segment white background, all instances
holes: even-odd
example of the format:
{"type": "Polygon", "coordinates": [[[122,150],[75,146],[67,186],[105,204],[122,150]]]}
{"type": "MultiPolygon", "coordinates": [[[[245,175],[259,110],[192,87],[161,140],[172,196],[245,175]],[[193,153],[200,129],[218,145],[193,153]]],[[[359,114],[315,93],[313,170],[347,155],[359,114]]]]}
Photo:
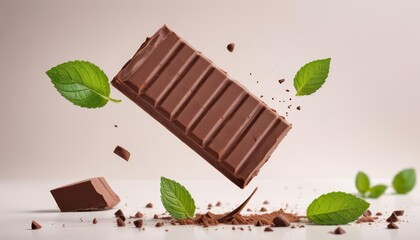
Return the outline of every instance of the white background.
{"type": "Polygon", "coordinates": [[[91,110],[74,106],[59,95],[44,72],[50,68],[65,61],[78,59],[89,60],[101,67],[111,80],[147,37],[166,24],[258,96],[263,95],[268,105],[284,115],[287,104],[277,102],[292,97],[293,106],[288,118],[293,128],[253,182],[264,179],[335,178],[353,178],[358,170],[363,170],[375,178],[390,178],[402,168],[420,166],[419,129],[420,117],[419,77],[420,41],[420,5],[418,1],[210,1],[22,1],[0,0],[0,66],[1,70],[0,91],[0,179],[67,179],[78,180],[95,176],[104,176],[108,179],[158,179],[161,175],[177,179],[216,179],[228,181],[221,174],[133,103],[115,89],[111,88],[111,97],[124,100],[121,104],[108,103],[104,108],[91,110]],[[325,85],[312,96],[294,98],[293,78],[298,69],[310,60],[332,57],[330,74],[325,85]],[[127,163],[112,153],[116,145],[122,145],[132,152],[132,159],[127,163]],[[236,42],[236,50],[230,54],[226,49],[226,44],[236,42]],[[284,85],[279,85],[277,79],[286,78],[284,85]],[[300,104],[302,111],[295,109],[300,104]]]}

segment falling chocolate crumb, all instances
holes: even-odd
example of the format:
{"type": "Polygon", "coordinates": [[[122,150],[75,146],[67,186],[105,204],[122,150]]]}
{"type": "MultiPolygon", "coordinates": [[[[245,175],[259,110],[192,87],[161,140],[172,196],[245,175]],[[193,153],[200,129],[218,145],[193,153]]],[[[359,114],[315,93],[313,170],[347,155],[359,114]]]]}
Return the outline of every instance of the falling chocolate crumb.
{"type": "Polygon", "coordinates": [[[277,81],[280,83],[278,84],[282,84],[284,81],[285,83],[285,79],[281,79],[277,81]]]}
{"type": "Polygon", "coordinates": [[[262,203],[266,205],[270,204],[271,203],[267,200],[266,200],[262,203]]]}
{"type": "Polygon", "coordinates": [[[232,227],[232,230],[236,230],[236,228],[234,227],[232,227]]]}
{"type": "Polygon", "coordinates": [[[98,222],[96,218],[95,217],[92,221],[93,224],[97,224],[97,222],[98,222]]]}
{"type": "Polygon", "coordinates": [[[252,75],[252,73],[249,73],[249,75],[252,75]]]}
{"type": "Polygon", "coordinates": [[[404,210],[395,210],[393,213],[397,216],[401,216],[404,215],[404,210]]]}
{"type": "Polygon", "coordinates": [[[331,233],[339,235],[346,233],[345,230],[340,227],[338,227],[331,233]]]}
{"type": "Polygon", "coordinates": [[[153,204],[151,203],[149,203],[144,207],[149,208],[153,208],[153,204]]]}
{"type": "Polygon", "coordinates": [[[244,231],[244,228],[242,227],[238,228],[242,231],[244,231]]]}
{"type": "Polygon", "coordinates": [[[299,105],[296,109],[300,111],[301,109],[301,107],[299,105]]]}
{"type": "Polygon", "coordinates": [[[160,222],[159,222],[157,223],[156,223],[155,227],[160,227],[164,226],[164,223],[160,222]]]}
{"type": "Polygon", "coordinates": [[[119,209],[114,213],[115,217],[119,218],[117,217],[120,217],[124,222],[126,219],[124,215],[124,214],[121,209],[119,209]]]}
{"type": "Polygon", "coordinates": [[[227,49],[229,52],[233,52],[235,48],[235,43],[230,43],[227,45],[227,49]]]}
{"type": "Polygon", "coordinates": [[[292,105],[288,105],[287,108],[290,109],[292,105]]]}
{"type": "Polygon", "coordinates": [[[272,97],[272,100],[274,100],[274,97],[272,97]]]}
{"type": "Polygon", "coordinates": [[[392,213],[390,217],[385,221],[390,222],[395,222],[399,221],[399,220],[396,214],[394,213],[392,213]]]}
{"type": "Polygon", "coordinates": [[[289,92],[289,89],[284,90],[287,92],[289,92]]]}
{"type": "Polygon", "coordinates": [[[136,228],[142,228],[143,224],[143,220],[139,219],[140,220],[136,220],[132,223],[134,224],[136,228]]]}
{"type": "Polygon", "coordinates": [[[380,212],[378,212],[374,215],[378,216],[382,216],[382,213],[380,212]]]}
{"type": "Polygon", "coordinates": [[[372,214],[373,213],[369,210],[366,210],[363,214],[364,217],[371,216],[372,214]]]}
{"type": "Polygon", "coordinates": [[[259,81],[256,81],[256,83],[259,83],[259,81]]]}
{"type": "Polygon", "coordinates": [[[218,207],[220,207],[222,205],[220,201],[218,201],[215,206],[218,207]]]}
{"type": "Polygon", "coordinates": [[[290,221],[284,216],[280,214],[280,215],[274,218],[273,220],[273,224],[277,227],[286,227],[290,226],[290,221]]]}
{"type": "Polygon", "coordinates": [[[120,217],[118,217],[117,220],[117,225],[118,227],[122,227],[126,225],[125,224],[124,220],[120,217]]]}
{"type": "Polygon", "coordinates": [[[392,222],[388,224],[387,227],[389,229],[399,229],[399,227],[393,222],[392,222]]]}
{"type": "Polygon", "coordinates": [[[269,227],[266,227],[264,230],[264,232],[273,232],[273,229],[269,227]]]}
{"type": "Polygon", "coordinates": [[[129,160],[130,156],[130,152],[122,147],[118,145],[118,146],[115,147],[114,152],[114,153],[122,158],[127,161],[129,160]]]}
{"type": "Polygon", "coordinates": [[[207,207],[210,208],[214,207],[213,206],[210,202],[207,207]]]}
{"type": "Polygon", "coordinates": [[[139,211],[135,213],[137,214],[134,215],[134,218],[142,218],[144,215],[140,212],[139,211]]]}
{"type": "Polygon", "coordinates": [[[266,212],[268,210],[264,207],[261,207],[260,212],[266,212]]]}
{"type": "Polygon", "coordinates": [[[37,230],[42,228],[42,226],[40,224],[33,220],[31,224],[31,229],[33,230],[37,230]]]}

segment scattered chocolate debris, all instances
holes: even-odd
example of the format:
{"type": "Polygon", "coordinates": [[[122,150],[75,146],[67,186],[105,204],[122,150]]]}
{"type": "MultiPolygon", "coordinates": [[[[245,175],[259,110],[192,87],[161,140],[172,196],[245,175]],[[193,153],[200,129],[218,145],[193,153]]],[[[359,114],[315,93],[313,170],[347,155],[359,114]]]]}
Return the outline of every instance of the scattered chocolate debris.
{"type": "Polygon", "coordinates": [[[261,95],[260,98],[263,98],[263,95],[261,95]]]}
{"type": "Polygon", "coordinates": [[[145,207],[148,208],[153,208],[153,204],[152,203],[148,203],[148,205],[147,203],[145,207]]]}
{"type": "Polygon", "coordinates": [[[114,214],[116,218],[120,217],[124,222],[126,219],[124,214],[121,209],[118,209],[114,214]]]}
{"type": "Polygon", "coordinates": [[[253,209],[247,208],[246,211],[251,212],[252,210],[253,209]]]}
{"type": "Polygon", "coordinates": [[[274,97],[272,97],[272,100],[274,100],[274,97]]]}
{"type": "Polygon", "coordinates": [[[136,220],[132,223],[134,224],[136,228],[142,228],[143,224],[143,220],[139,219],[140,220],[136,220]]]}
{"type": "Polygon", "coordinates": [[[164,223],[160,222],[159,222],[157,223],[156,223],[155,227],[160,227],[164,226],[164,223]]]}
{"type": "Polygon", "coordinates": [[[281,79],[277,81],[280,83],[278,84],[282,84],[284,81],[285,83],[285,79],[281,79]]]}
{"type": "Polygon", "coordinates": [[[122,227],[126,225],[125,224],[124,220],[120,217],[118,217],[117,220],[117,225],[118,227],[122,227]]]}
{"type": "Polygon", "coordinates": [[[392,213],[390,217],[385,221],[390,222],[395,222],[399,221],[399,220],[396,214],[394,213],[392,213]]]}
{"type": "Polygon", "coordinates": [[[397,216],[401,216],[404,215],[404,210],[395,210],[393,213],[397,216]]]}
{"type": "Polygon", "coordinates": [[[234,227],[232,227],[232,230],[236,230],[236,228],[234,227]]]}
{"type": "Polygon", "coordinates": [[[220,207],[222,205],[220,201],[218,201],[215,206],[218,207],[220,207]]]}
{"type": "Polygon", "coordinates": [[[363,214],[364,217],[371,216],[372,214],[373,213],[369,210],[366,210],[363,214]]]}
{"type": "Polygon", "coordinates": [[[300,111],[301,110],[301,106],[298,106],[296,109],[300,111]]]}
{"type": "Polygon", "coordinates": [[[114,125],[115,128],[118,128],[118,125],[114,125]]]}
{"type": "Polygon", "coordinates": [[[292,105],[288,105],[287,108],[290,109],[292,105]]]}
{"type": "Polygon", "coordinates": [[[387,227],[389,229],[399,229],[399,227],[393,222],[392,222],[388,224],[387,227]]]}
{"type": "Polygon", "coordinates": [[[284,90],[287,92],[289,92],[289,89],[284,90]]]}
{"type": "Polygon", "coordinates": [[[340,227],[338,227],[331,233],[339,235],[346,233],[345,230],[340,227]]]}
{"type": "Polygon", "coordinates": [[[267,200],[266,200],[262,203],[265,205],[267,205],[271,203],[267,200]]]}
{"type": "Polygon", "coordinates": [[[235,43],[230,43],[227,45],[227,49],[229,52],[233,52],[235,48],[235,43]]]}
{"type": "Polygon", "coordinates": [[[153,219],[159,219],[158,215],[156,214],[154,214],[153,219]]]}
{"type": "Polygon", "coordinates": [[[96,218],[95,217],[92,221],[93,224],[97,224],[97,222],[98,222],[96,218]]]}
{"type": "Polygon", "coordinates": [[[268,210],[264,207],[261,207],[260,212],[266,212],[268,210]]]}
{"type": "Polygon", "coordinates": [[[273,220],[273,224],[277,227],[286,227],[290,226],[290,221],[284,216],[280,214],[280,215],[274,218],[273,220]]]}
{"type": "Polygon", "coordinates": [[[140,212],[139,211],[137,212],[136,213],[133,218],[142,218],[144,215],[140,212]]]}
{"type": "Polygon", "coordinates": [[[42,228],[42,226],[40,224],[33,220],[31,224],[31,229],[33,230],[37,230],[42,228]]]}
{"type": "Polygon", "coordinates": [[[266,227],[264,230],[264,232],[273,232],[273,229],[269,227],[266,227]]]}
{"type": "Polygon", "coordinates": [[[382,216],[383,214],[380,212],[378,212],[374,215],[378,216],[382,216]]]}
{"type": "Polygon", "coordinates": [[[210,202],[207,207],[210,208],[214,207],[213,206],[210,202]]]}
{"type": "Polygon", "coordinates": [[[114,153],[122,158],[127,161],[129,160],[130,156],[130,152],[125,149],[124,148],[120,146],[116,146],[114,150],[114,153]]]}
{"type": "Polygon", "coordinates": [[[249,73],[249,75],[252,75],[252,73],[249,73]]]}
{"type": "Polygon", "coordinates": [[[297,227],[294,225],[291,226],[292,230],[293,229],[297,227]]]}
{"type": "Polygon", "coordinates": [[[259,81],[256,81],[256,83],[259,83],[259,81]]]}

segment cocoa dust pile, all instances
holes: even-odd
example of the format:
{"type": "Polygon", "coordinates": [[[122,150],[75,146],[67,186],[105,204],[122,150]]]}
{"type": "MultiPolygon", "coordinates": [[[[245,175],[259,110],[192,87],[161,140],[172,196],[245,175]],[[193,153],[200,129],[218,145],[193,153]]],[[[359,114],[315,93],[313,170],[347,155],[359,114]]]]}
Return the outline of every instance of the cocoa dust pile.
{"type": "Polygon", "coordinates": [[[207,212],[206,214],[196,214],[195,219],[188,219],[174,220],[174,222],[183,225],[200,225],[204,227],[213,226],[220,224],[243,225],[256,225],[258,221],[264,225],[273,225],[273,219],[278,216],[282,215],[287,218],[291,222],[299,222],[301,218],[304,218],[304,216],[300,216],[295,214],[287,213],[282,209],[269,213],[259,214],[243,215],[239,213],[226,220],[217,220],[222,218],[226,214],[215,214],[211,212],[207,212]]]}

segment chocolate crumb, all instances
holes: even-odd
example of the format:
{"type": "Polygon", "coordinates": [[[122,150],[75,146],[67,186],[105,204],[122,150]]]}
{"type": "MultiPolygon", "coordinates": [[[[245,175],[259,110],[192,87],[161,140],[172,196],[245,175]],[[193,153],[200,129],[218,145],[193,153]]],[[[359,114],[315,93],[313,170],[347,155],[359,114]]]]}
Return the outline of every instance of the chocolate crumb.
{"type": "Polygon", "coordinates": [[[235,43],[230,43],[227,45],[227,49],[229,52],[233,52],[235,48],[235,43]]]}
{"type": "Polygon", "coordinates": [[[390,217],[385,221],[390,222],[395,222],[399,221],[399,220],[396,214],[394,213],[392,213],[390,217]]]}
{"type": "Polygon", "coordinates": [[[152,203],[148,203],[148,205],[147,203],[145,207],[148,208],[153,208],[153,204],[152,203]]]}
{"type": "Polygon", "coordinates": [[[290,222],[286,217],[281,214],[279,215],[273,219],[273,224],[277,227],[286,227],[290,226],[290,222]]]}
{"type": "Polygon", "coordinates": [[[144,215],[140,212],[139,211],[135,213],[137,214],[134,215],[134,218],[142,218],[144,215]]]}
{"type": "Polygon", "coordinates": [[[244,228],[242,227],[238,228],[242,231],[244,231],[244,228]]]}
{"type": "Polygon", "coordinates": [[[250,212],[253,211],[249,208],[247,208],[246,211],[250,212]]]}
{"type": "Polygon", "coordinates": [[[305,225],[300,225],[299,228],[305,228],[305,225]]]}
{"type": "Polygon", "coordinates": [[[372,214],[373,213],[369,210],[366,210],[363,214],[364,217],[371,216],[372,214]]]}
{"type": "Polygon", "coordinates": [[[168,232],[170,230],[166,229],[165,228],[165,232],[168,232]]]}
{"type": "Polygon", "coordinates": [[[272,97],[272,100],[274,100],[274,97],[272,97]]]}
{"type": "Polygon", "coordinates": [[[393,222],[392,222],[388,224],[387,227],[389,229],[399,229],[399,227],[393,222]]]}
{"type": "Polygon", "coordinates": [[[280,83],[278,84],[282,84],[284,81],[285,83],[285,79],[281,79],[277,81],[280,83]]]}
{"type": "Polygon", "coordinates": [[[65,226],[64,222],[62,225],[63,229],[65,226]]]}
{"type": "Polygon", "coordinates": [[[31,229],[33,230],[37,230],[42,228],[42,226],[40,224],[33,220],[31,224],[31,229]]]}
{"type": "Polygon", "coordinates": [[[97,222],[98,222],[96,218],[95,217],[92,221],[93,224],[97,224],[97,222]]]}
{"type": "Polygon", "coordinates": [[[220,201],[218,201],[215,206],[218,207],[220,207],[222,205],[220,201]]]}
{"type": "Polygon", "coordinates": [[[115,128],[118,128],[118,125],[114,125],[115,128]]]}
{"type": "Polygon", "coordinates": [[[214,207],[213,206],[210,202],[207,207],[210,208],[214,207]]]}
{"type": "Polygon", "coordinates": [[[139,219],[140,220],[136,220],[132,223],[134,224],[136,228],[142,228],[143,224],[143,220],[139,219]]]}
{"type": "Polygon", "coordinates": [[[300,111],[301,109],[301,107],[299,105],[296,109],[300,111]]]}
{"type": "Polygon", "coordinates": [[[265,205],[267,205],[271,203],[267,200],[266,200],[262,203],[265,205]]]}
{"type": "Polygon", "coordinates": [[[256,226],[260,227],[258,226],[263,226],[263,222],[262,224],[261,220],[258,220],[256,224],[254,225],[256,226]]]}
{"type": "Polygon", "coordinates": [[[264,230],[264,232],[273,232],[273,229],[269,227],[266,227],[264,230]]]}
{"type": "Polygon", "coordinates": [[[130,156],[130,152],[122,147],[118,145],[118,146],[115,147],[114,152],[114,153],[122,158],[127,161],[129,160],[130,156]]]}
{"type": "Polygon", "coordinates": [[[236,230],[236,228],[234,227],[232,227],[232,230],[236,230]]]}
{"type": "Polygon", "coordinates": [[[380,212],[378,212],[374,215],[378,216],[382,216],[382,213],[380,212]]]}
{"type": "Polygon", "coordinates": [[[289,92],[289,89],[284,90],[287,92],[289,92]]]}
{"type": "Polygon", "coordinates": [[[156,223],[155,227],[160,227],[164,226],[164,223],[160,222],[159,222],[157,223],[156,223]]]}
{"type": "Polygon", "coordinates": [[[338,227],[331,233],[339,235],[346,233],[345,230],[340,227],[338,227]]]}
{"type": "Polygon", "coordinates": [[[118,227],[122,227],[126,225],[125,224],[124,220],[120,217],[118,217],[117,220],[117,225],[118,227]]]}
{"type": "Polygon", "coordinates": [[[252,75],[252,73],[249,73],[249,75],[252,75]]]}
{"type": "Polygon", "coordinates": [[[395,210],[393,213],[397,216],[401,216],[404,215],[404,210],[395,210]]]}
{"type": "Polygon", "coordinates": [[[256,81],[256,83],[259,83],[259,81],[256,81]]]}
{"type": "Polygon", "coordinates": [[[266,212],[268,210],[264,207],[261,207],[260,212],[266,212]]]}
{"type": "Polygon", "coordinates": [[[124,215],[124,214],[121,209],[118,209],[114,214],[116,218],[120,217],[124,222],[126,219],[124,215]]]}
{"type": "Polygon", "coordinates": [[[287,108],[290,109],[292,105],[288,105],[287,108]]]}
{"type": "Polygon", "coordinates": [[[159,219],[158,215],[156,214],[154,214],[153,219],[159,219]]]}

